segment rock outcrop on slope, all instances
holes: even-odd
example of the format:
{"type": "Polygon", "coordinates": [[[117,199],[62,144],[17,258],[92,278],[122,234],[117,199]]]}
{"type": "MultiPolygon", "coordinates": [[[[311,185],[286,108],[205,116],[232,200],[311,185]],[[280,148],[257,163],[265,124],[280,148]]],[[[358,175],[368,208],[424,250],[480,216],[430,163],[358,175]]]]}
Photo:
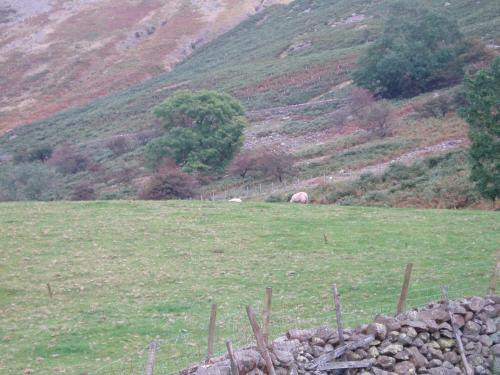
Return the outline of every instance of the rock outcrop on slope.
{"type": "MultiPolygon", "coordinates": [[[[328,370],[326,364],[344,361],[361,361],[368,364],[367,368],[350,370],[351,374],[373,374],[377,375],[396,374],[422,374],[441,375],[466,374],[463,365],[448,311],[444,302],[440,302],[396,316],[377,316],[373,322],[353,329],[344,329],[345,344],[352,347],[342,357],[331,360],[335,353],[341,347],[337,330],[328,326],[315,329],[292,329],[284,336],[277,339],[268,347],[277,375],[322,375],[342,373],[343,370],[328,370]]],[[[500,374],[500,296],[490,296],[485,298],[475,297],[450,301],[449,309],[462,340],[467,361],[475,374],[500,374]]],[[[240,375],[262,375],[267,372],[264,361],[255,346],[236,350],[235,355],[238,364],[240,375]]],[[[229,358],[225,357],[212,359],[209,364],[195,365],[180,372],[180,375],[231,375],[229,358]]]]}

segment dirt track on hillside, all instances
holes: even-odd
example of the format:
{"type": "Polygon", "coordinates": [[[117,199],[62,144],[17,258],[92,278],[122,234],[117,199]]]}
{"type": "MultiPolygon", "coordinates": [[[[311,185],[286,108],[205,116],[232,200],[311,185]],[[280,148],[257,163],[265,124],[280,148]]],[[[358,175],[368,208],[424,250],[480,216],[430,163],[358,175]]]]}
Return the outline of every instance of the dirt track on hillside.
{"type": "Polygon", "coordinates": [[[334,183],[357,179],[363,174],[367,173],[380,174],[384,172],[390,165],[398,163],[401,164],[408,165],[412,164],[426,156],[434,154],[438,154],[462,147],[463,147],[468,143],[463,139],[452,139],[436,144],[419,148],[403,154],[390,160],[363,167],[358,169],[350,170],[342,170],[335,173],[309,179],[303,181],[302,186],[305,187],[314,187],[327,183],[334,183]]]}

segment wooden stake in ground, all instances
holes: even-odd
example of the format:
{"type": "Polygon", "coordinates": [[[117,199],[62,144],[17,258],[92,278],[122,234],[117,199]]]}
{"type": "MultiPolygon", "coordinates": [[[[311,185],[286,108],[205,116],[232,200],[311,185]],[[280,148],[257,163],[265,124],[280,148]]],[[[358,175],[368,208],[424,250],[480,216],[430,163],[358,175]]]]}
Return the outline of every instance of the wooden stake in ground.
{"type": "Polygon", "coordinates": [[[269,375],[276,375],[276,373],[271,359],[265,342],[263,337],[253,309],[250,305],[246,307],[248,317],[254,333],[256,339],[258,351],[259,351],[265,362],[267,370],[269,375]]]}
{"type": "Polygon", "coordinates": [[[211,309],[210,320],[209,324],[208,341],[207,360],[213,357],[213,348],[215,335],[216,321],[217,304],[212,304],[211,309]]]}
{"type": "Polygon", "coordinates": [[[443,298],[445,302],[446,309],[449,315],[454,335],[457,343],[457,347],[459,351],[466,375],[474,375],[474,372],[468,362],[464,351],[464,347],[461,338],[461,333],[459,330],[449,306],[448,292],[446,287],[442,286],[441,288],[442,290],[443,298]]]}
{"type": "Polygon", "coordinates": [[[233,350],[232,344],[233,343],[229,340],[226,341],[226,345],[228,352],[228,356],[230,361],[231,371],[231,375],[239,375],[239,370],[233,350]]]}
{"type": "Polygon", "coordinates": [[[490,281],[488,292],[489,295],[495,295],[496,293],[496,288],[499,272],[500,274],[500,250],[498,250],[497,253],[495,268],[494,269],[491,276],[490,281]]]}
{"type": "Polygon", "coordinates": [[[47,282],[46,287],[47,285],[48,294],[51,299],[53,298],[53,293],[49,282],[48,284],[47,282]]]}
{"type": "Polygon", "coordinates": [[[332,289],[335,306],[336,312],[336,318],[340,345],[344,345],[343,326],[342,321],[340,300],[338,290],[336,284],[333,284],[332,289]]]}
{"type": "Polygon", "coordinates": [[[269,343],[270,327],[271,310],[272,304],[272,289],[271,287],[267,287],[265,293],[265,298],[263,311],[262,318],[263,329],[262,330],[263,337],[266,344],[266,345],[269,343]]]}
{"type": "Polygon", "coordinates": [[[408,263],[405,270],[404,279],[398,304],[397,309],[397,314],[401,314],[404,310],[405,308],[406,300],[408,293],[409,285],[412,271],[413,265],[412,263],[408,263]]]}
{"type": "Polygon", "coordinates": [[[145,370],[145,375],[153,375],[154,373],[155,362],[157,346],[157,342],[154,340],[149,343],[148,357],[145,370]]]}

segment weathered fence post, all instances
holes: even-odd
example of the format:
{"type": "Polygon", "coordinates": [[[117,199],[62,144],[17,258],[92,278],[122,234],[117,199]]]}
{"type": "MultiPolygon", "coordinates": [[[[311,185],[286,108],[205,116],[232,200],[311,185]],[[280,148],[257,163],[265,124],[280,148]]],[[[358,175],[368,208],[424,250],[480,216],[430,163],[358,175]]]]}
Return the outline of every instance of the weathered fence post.
{"type": "Polygon", "coordinates": [[[397,314],[399,314],[403,312],[405,308],[406,300],[408,293],[409,286],[413,265],[412,263],[408,263],[405,270],[404,279],[400,295],[399,300],[397,307],[397,314]]]}
{"type": "Polygon", "coordinates": [[[272,303],[272,289],[271,287],[267,287],[265,293],[265,298],[262,318],[263,330],[263,337],[266,344],[266,346],[269,342],[270,328],[270,323],[272,303]]]}
{"type": "Polygon", "coordinates": [[[207,361],[208,360],[213,356],[213,349],[215,333],[216,325],[216,321],[217,305],[212,303],[211,310],[209,326],[208,339],[207,361]]]}
{"type": "Polygon", "coordinates": [[[228,356],[230,361],[231,371],[231,375],[239,375],[239,370],[237,362],[233,351],[232,342],[229,340],[226,341],[226,345],[228,352],[228,356]]]}
{"type": "Polygon", "coordinates": [[[488,292],[489,295],[495,295],[496,293],[496,288],[499,272],[500,274],[500,250],[498,250],[497,253],[495,266],[492,273],[490,280],[490,282],[488,292]]]}
{"type": "Polygon", "coordinates": [[[148,350],[148,357],[145,370],[145,375],[152,375],[154,374],[154,370],[156,358],[156,352],[158,344],[157,344],[156,340],[154,340],[150,342],[148,350]]]}
{"type": "Polygon", "coordinates": [[[46,284],[47,288],[49,297],[50,298],[52,299],[53,297],[53,293],[51,288],[50,283],[48,283],[46,284]]]}
{"type": "Polygon", "coordinates": [[[249,320],[257,342],[257,346],[258,350],[263,358],[265,362],[267,370],[269,375],[276,375],[276,373],[270,356],[259,326],[255,316],[255,314],[253,309],[249,304],[246,309],[249,320]]]}
{"type": "Polygon", "coordinates": [[[344,345],[343,326],[342,321],[340,300],[338,290],[336,284],[333,284],[332,289],[335,306],[336,312],[336,316],[337,326],[339,338],[339,342],[341,346],[344,345]]]}
{"type": "Polygon", "coordinates": [[[461,334],[458,328],[454,317],[451,311],[449,306],[448,291],[446,287],[442,286],[441,288],[444,301],[445,301],[446,311],[448,312],[452,327],[455,338],[457,343],[457,347],[466,373],[466,375],[474,375],[474,372],[468,362],[465,353],[463,343],[461,339],[461,334]]]}

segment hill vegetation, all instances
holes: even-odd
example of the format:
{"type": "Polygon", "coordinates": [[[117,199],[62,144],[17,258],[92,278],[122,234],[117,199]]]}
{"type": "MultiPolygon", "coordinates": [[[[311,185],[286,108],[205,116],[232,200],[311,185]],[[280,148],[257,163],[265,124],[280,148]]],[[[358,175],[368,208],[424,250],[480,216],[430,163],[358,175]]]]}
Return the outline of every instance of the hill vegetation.
{"type": "Polygon", "coordinates": [[[83,0],[77,1],[53,0],[4,0],[0,5],[0,86],[2,90],[0,97],[0,135],[11,129],[46,117],[60,111],[84,104],[95,98],[123,89],[170,70],[176,64],[204,44],[230,29],[249,16],[275,3],[285,3],[289,0],[199,1],[166,0],[162,1],[83,0]]]}
{"type": "MultiPolygon", "coordinates": [[[[147,143],[162,136],[160,123],[153,110],[178,89],[214,89],[232,94],[243,103],[251,121],[244,131],[243,153],[263,149],[285,155],[293,162],[293,178],[308,179],[345,170],[355,171],[370,165],[374,166],[443,142],[456,141],[456,147],[467,147],[468,126],[456,112],[463,104],[462,88],[460,83],[408,99],[373,103],[371,111],[354,116],[352,110],[356,104],[352,94],[351,74],[358,68],[357,61],[382,34],[392,1],[318,1],[298,0],[289,5],[271,7],[201,48],[172,71],[125,90],[47,119],[15,130],[0,139],[0,160],[23,159],[41,146],[71,151],[72,160],[85,159],[84,167],[73,173],[60,173],[58,180],[64,197],[70,197],[85,185],[94,192],[91,196],[101,199],[136,197],[153,173],[144,157],[147,143]]],[[[472,73],[488,64],[500,43],[498,5],[494,2],[485,2],[478,6],[464,0],[454,2],[448,6],[436,1],[421,2],[433,13],[455,20],[470,47],[465,72],[472,73]]],[[[269,183],[277,177],[261,172],[244,176],[218,175],[216,181],[202,181],[206,191],[221,191],[257,183],[269,183]]],[[[3,162],[2,169],[12,169],[12,162],[3,162]]],[[[455,150],[444,149],[433,153],[444,153],[455,150]]]]}

